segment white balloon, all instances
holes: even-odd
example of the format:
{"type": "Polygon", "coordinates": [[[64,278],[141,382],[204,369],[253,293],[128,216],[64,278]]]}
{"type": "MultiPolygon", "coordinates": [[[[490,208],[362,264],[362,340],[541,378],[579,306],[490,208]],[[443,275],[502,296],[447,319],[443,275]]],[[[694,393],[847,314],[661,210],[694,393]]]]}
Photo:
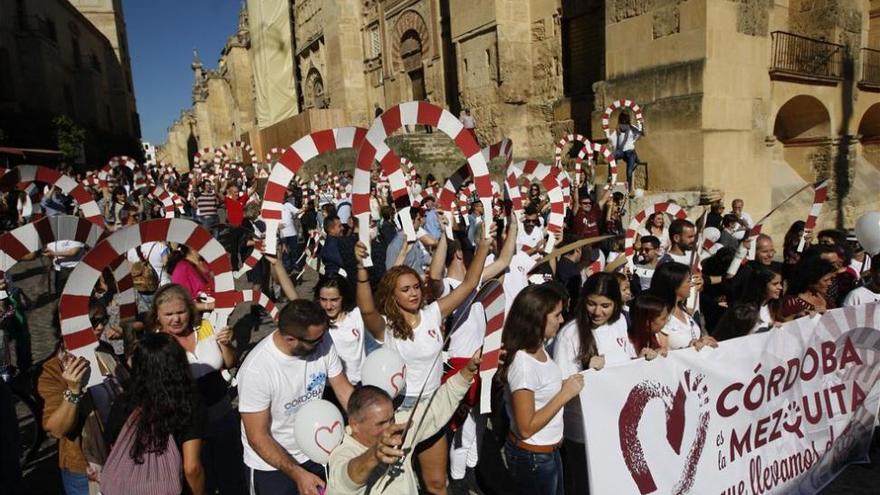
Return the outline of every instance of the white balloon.
{"type": "Polygon", "coordinates": [[[362,369],[362,384],[375,386],[384,390],[393,398],[397,397],[404,390],[406,381],[406,366],[402,357],[396,352],[390,349],[382,347],[369,354],[365,360],[362,369]]]}
{"type": "Polygon", "coordinates": [[[863,214],[856,222],[855,231],[857,238],[859,242],[866,252],[873,256],[880,253],[880,212],[876,211],[863,214]]]}
{"type": "Polygon", "coordinates": [[[343,438],[345,428],[342,415],[337,407],[330,402],[322,399],[310,401],[299,409],[294,418],[294,437],[301,451],[314,462],[321,464],[327,464],[332,450],[340,444],[343,438]]]}

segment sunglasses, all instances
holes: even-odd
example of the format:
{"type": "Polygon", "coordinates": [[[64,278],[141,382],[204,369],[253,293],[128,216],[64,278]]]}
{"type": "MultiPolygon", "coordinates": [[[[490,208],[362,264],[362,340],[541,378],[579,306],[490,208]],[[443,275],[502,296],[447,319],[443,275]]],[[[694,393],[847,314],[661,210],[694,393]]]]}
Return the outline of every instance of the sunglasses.
{"type": "Polygon", "coordinates": [[[536,220],[524,220],[523,223],[525,225],[537,225],[539,222],[536,220]]]}

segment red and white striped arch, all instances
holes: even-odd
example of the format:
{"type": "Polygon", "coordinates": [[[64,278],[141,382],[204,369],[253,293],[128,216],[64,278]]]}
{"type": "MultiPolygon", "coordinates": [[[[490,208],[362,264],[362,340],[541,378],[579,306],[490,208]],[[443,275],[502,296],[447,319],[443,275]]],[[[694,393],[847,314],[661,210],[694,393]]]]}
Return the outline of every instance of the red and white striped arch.
{"type": "Polygon", "coordinates": [[[544,248],[545,252],[551,252],[555,243],[554,234],[563,232],[565,208],[561,184],[557,175],[559,168],[551,167],[534,160],[525,160],[511,165],[507,170],[507,181],[508,195],[514,205],[513,209],[521,220],[524,210],[519,190],[517,186],[519,177],[524,176],[531,177],[535,180],[539,181],[546,190],[550,201],[550,213],[547,224],[547,232],[550,234],[544,248]]]}
{"type": "Polygon", "coordinates": [[[9,174],[18,174],[18,182],[39,182],[58,187],[64,194],[72,197],[79,205],[85,219],[103,228],[105,227],[104,219],[96,201],[83,185],[74,179],[51,168],[34,165],[20,165],[10,170],[0,169],[0,177],[5,177],[9,174]]]}
{"type": "Polygon", "coordinates": [[[635,237],[641,226],[649,216],[655,213],[664,213],[677,219],[687,219],[687,212],[678,205],[670,202],[658,202],[644,209],[633,216],[627,228],[625,235],[625,248],[624,253],[627,258],[628,265],[632,268],[634,265],[633,259],[635,252],[634,245],[635,241],[635,237]]]}
{"type": "Polygon", "coordinates": [[[555,150],[555,165],[564,171],[562,163],[564,147],[578,141],[583,144],[575,158],[575,174],[574,179],[575,187],[579,187],[582,182],[582,164],[585,159],[591,160],[593,156],[592,144],[585,136],[578,134],[567,134],[558,141],[555,150]]]}
{"type": "MultiPolygon", "coordinates": [[[[156,219],[123,228],[100,240],[82,259],[73,270],[68,283],[65,287],[58,304],[62,335],[67,350],[76,355],[87,357],[95,367],[94,351],[98,344],[88,315],[89,301],[95,284],[104,268],[111,266],[121,257],[125,257],[128,251],[148,242],[165,241],[183,244],[197,251],[207,263],[214,276],[216,305],[211,317],[212,322],[221,321],[229,315],[235,307],[220,303],[230,298],[225,293],[235,291],[229,256],[224,247],[204,228],[192,221],[180,219],[156,219]]],[[[90,379],[90,385],[96,384],[100,379],[96,372],[90,379]]]]}
{"type": "Polygon", "coordinates": [[[258,158],[254,150],[248,143],[241,141],[232,141],[221,146],[215,154],[215,158],[217,154],[222,155],[221,159],[225,158],[225,160],[232,161],[232,153],[234,149],[240,149],[242,154],[242,163],[244,160],[245,153],[249,158],[250,164],[255,165],[258,163],[258,158]]]}
{"type": "MultiPolygon", "coordinates": [[[[374,161],[378,161],[382,166],[391,184],[393,197],[398,210],[401,222],[408,239],[415,239],[415,233],[409,213],[410,200],[403,174],[400,168],[400,159],[385,145],[385,139],[394,132],[406,125],[429,125],[435,127],[452,139],[465,156],[473,176],[476,188],[484,205],[485,219],[487,223],[491,220],[491,185],[487,163],[476,140],[470,133],[465,131],[463,125],[454,115],[440,107],[423,101],[411,101],[394,106],[375,119],[358,152],[357,167],[355,171],[352,201],[352,214],[358,219],[360,240],[366,245],[370,245],[369,232],[370,214],[369,200],[370,190],[370,171],[374,161]]],[[[485,229],[485,235],[489,236],[489,229],[485,229]]]]}
{"type": "MultiPolygon", "coordinates": [[[[256,304],[265,308],[273,320],[277,321],[279,317],[279,311],[270,298],[260,291],[255,291],[250,288],[245,290],[220,293],[215,298],[215,305],[220,306],[233,308],[239,304],[248,303],[256,304]]],[[[212,322],[218,330],[227,326],[230,313],[226,313],[212,322]]]]}
{"type": "MultiPolygon", "coordinates": [[[[277,234],[281,219],[282,207],[289,184],[305,162],[321,154],[342,149],[358,149],[363,143],[367,130],[357,127],[344,127],[324,130],[312,133],[301,138],[285,149],[271,173],[266,186],[261,214],[266,224],[266,235],[265,252],[273,255],[277,253],[277,234]]],[[[367,181],[367,194],[369,194],[369,171],[367,181]]]]}
{"type": "Polygon", "coordinates": [[[606,135],[610,133],[610,120],[613,112],[619,109],[626,108],[632,111],[637,122],[643,122],[643,116],[641,108],[638,104],[631,100],[627,99],[613,100],[607,107],[602,114],[601,121],[602,128],[606,135]]]}
{"type": "Polygon", "coordinates": [[[216,155],[217,151],[210,147],[205,147],[193,154],[193,159],[194,165],[197,165],[203,168],[213,163],[214,156],[216,155]]]}

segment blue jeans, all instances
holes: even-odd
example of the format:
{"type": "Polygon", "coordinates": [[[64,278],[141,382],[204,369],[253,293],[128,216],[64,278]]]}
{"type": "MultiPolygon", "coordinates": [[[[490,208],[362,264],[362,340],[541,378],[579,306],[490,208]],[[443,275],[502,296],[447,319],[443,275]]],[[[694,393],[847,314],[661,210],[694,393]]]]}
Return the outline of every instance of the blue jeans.
{"type": "Polygon", "coordinates": [[[283,258],[283,264],[288,273],[293,272],[295,267],[302,266],[297,261],[301,254],[298,241],[298,237],[297,235],[281,238],[287,248],[283,258]]]}
{"type": "Polygon", "coordinates": [[[518,493],[540,495],[564,495],[562,462],[560,454],[558,449],[549,454],[539,454],[526,451],[506,442],[503,449],[508,471],[515,485],[519,489],[518,493]]]}
{"type": "MultiPolygon", "coordinates": [[[[250,480],[254,495],[299,495],[299,491],[295,482],[281,471],[263,471],[249,468],[250,480]]],[[[325,479],[324,467],[312,461],[307,461],[299,466],[322,479],[325,479]]]]}
{"type": "Polygon", "coordinates": [[[87,475],[84,473],[75,473],[62,468],[61,475],[63,488],[66,495],[89,495],[89,483],[87,475]]]}
{"type": "Polygon", "coordinates": [[[216,227],[219,223],[219,216],[217,215],[198,216],[198,221],[208,230],[216,237],[216,227]]]}
{"type": "Polygon", "coordinates": [[[626,151],[616,150],[613,155],[614,160],[622,159],[626,161],[626,174],[628,187],[631,191],[633,188],[633,178],[634,172],[639,163],[639,159],[637,153],[633,150],[626,151]]]}

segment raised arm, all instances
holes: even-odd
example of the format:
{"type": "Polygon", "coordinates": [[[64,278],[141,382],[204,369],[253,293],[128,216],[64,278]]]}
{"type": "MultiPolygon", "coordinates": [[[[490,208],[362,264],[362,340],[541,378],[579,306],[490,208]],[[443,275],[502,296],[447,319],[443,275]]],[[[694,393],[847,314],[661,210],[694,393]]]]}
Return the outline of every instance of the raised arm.
{"type": "Polygon", "coordinates": [[[516,239],[518,232],[518,223],[515,218],[511,216],[508,220],[508,227],[506,236],[502,247],[496,260],[484,269],[482,278],[488,280],[496,277],[504,271],[509,265],[515,251],[516,239]]]}
{"type": "Polygon", "coordinates": [[[282,263],[280,263],[277,257],[266,254],[264,256],[272,266],[272,270],[283,292],[289,301],[299,299],[299,297],[293,282],[282,263]]]}
{"type": "Polygon", "coordinates": [[[366,328],[377,341],[384,341],[385,326],[385,322],[375,306],[372,290],[369,280],[369,273],[363,265],[363,260],[367,255],[366,245],[358,241],[355,248],[355,255],[357,263],[357,279],[356,302],[359,309],[366,328]]]}
{"type": "Polygon", "coordinates": [[[432,284],[431,289],[435,299],[441,297],[443,290],[443,278],[447,253],[448,243],[446,237],[445,231],[441,233],[440,238],[434,251],[429,271],[429,276],[432,284]]]}
{"type": "Polygon", "coordinates": [[[478,230],[479,242],[477,249],[468,268],[463,282],[455,289],[446,296],[438,300],[438,303],[441,314],[444,318],[450,314],[459,306],[464,303],[468,296],[479,284],[482,274],[485,260],[488,254],[492,235],[488,240],[483,236],[481,231],[478,230]]]}

